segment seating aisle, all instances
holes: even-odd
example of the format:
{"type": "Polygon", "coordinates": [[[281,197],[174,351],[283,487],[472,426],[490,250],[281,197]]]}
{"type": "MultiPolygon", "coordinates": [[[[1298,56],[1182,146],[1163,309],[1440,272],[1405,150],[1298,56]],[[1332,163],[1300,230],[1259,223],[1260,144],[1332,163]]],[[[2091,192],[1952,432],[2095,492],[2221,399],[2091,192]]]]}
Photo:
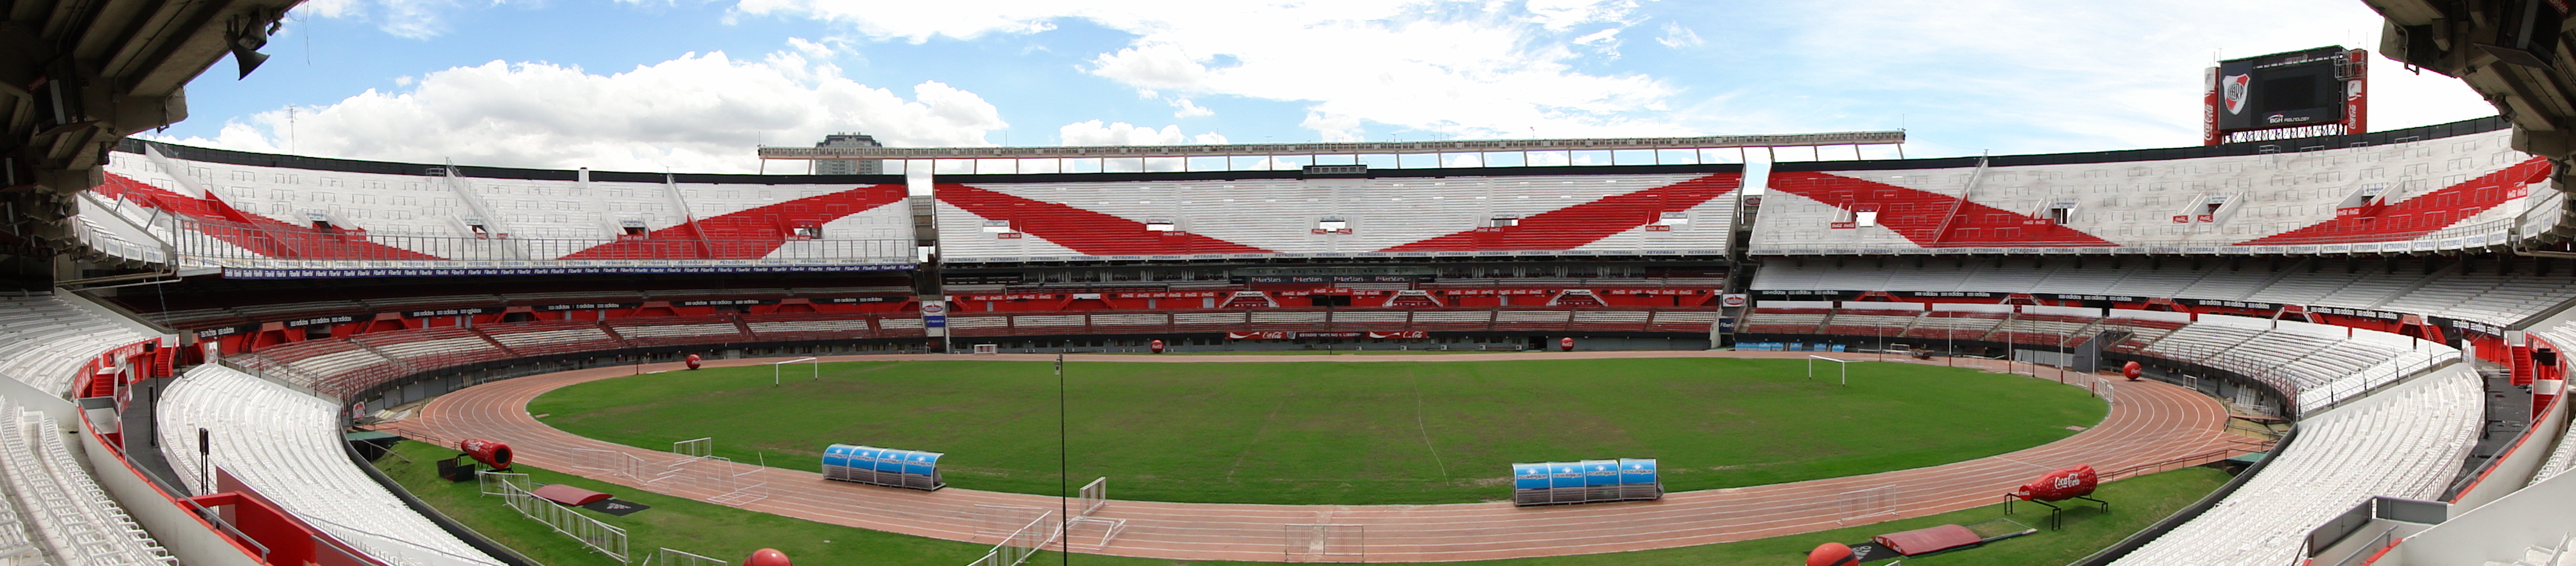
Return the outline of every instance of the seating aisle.
{"type": "MultiPolygon", "coordinates": [[[[163,446],[193,446],[198,427],[213,431],[212,462],[284,509],[374,557],[405,557],[410,564],[501,564],[416,513],[362,471],[348,458],[338,431],[338,410],[333,404],[219,365],[194,367],[164,392],[156,414],[163,446]]],[[[191,450],[166,453],[175,472],[191,481],[200,476],[201,457],[191,450]]]]}
{"type": "Polygon", "coordinates": [[[2363,500],[2380,495],[2428,501],[2439,497],[2476,441],[2481,427],[2482,388],[2477,374],[2466,365],[2455,365],[2361,400],[2303,419],[2291,444],[2254,477],[2211,509],[2113,563],[2125,566],[2273,566],[2296,564],[2305,533],[2363,500]]]}
{"type": "MultiPolygon", "coordinates": [[[[21,510],[33,527],[34,538],[54,564],[94,566],[171,566],[177,562],[90,478],[53,420],[40,413],[22,410],[16,403],[0,398],[0,417],[6,417],[0,429],[0,469],[5,471],[9,505],[0,505],[0,510],[21,510]]],[[[27,539],[0,534],[0,555],[9,554],[10,545],[28,543],[27,539]]],[[[17,531],[20,525],[12,524],[8,530],[17,531]]]]}

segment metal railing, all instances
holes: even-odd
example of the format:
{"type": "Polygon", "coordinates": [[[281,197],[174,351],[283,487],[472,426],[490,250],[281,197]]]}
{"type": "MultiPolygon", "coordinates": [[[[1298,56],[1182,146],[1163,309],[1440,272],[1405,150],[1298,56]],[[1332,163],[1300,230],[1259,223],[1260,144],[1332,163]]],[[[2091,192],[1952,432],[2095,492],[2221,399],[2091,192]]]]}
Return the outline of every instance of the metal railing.
{"type": "MultiPolygon", "coordinates": [[[[490,556],[465,555],[375,533],[368,530],[314,517],[297,514],[297,518],[324,529],[328,537],[336,540],[324,540],[317,536],[316,554],[330,552],[355,560],[407,566],[491,566],[500,563],[490,556]]],[[[327,565],[331,561],[319,561],[327,565]]]]}
{"type": "Polygon", "coordinates": [[[596,551],[624,562],[628,559],[628,536],[624,529],[609,525],[578,513],[569,508],[536,496],[511,483],[496,482],[506,505],[526,517],[538,521],[596,551]]]}
{"type": "MultiPolygon", "coordinates": [[[[807,262],[881,264],[910,263],[915,252],[913,241],[902,239],[818,239],[599,237],[514,237],[508,234],[464,235],[377,234],[364,231],[262,225],[177,216],[156,227],[173,232],[172,245],[183,266],[257,266],[280,261],[388,262],[411,267],[438,267],[455,262],[549,262],[560,261],[641,262],[807,262]]],[[[96,245],[115,247],[118,241],[100,235],[96,245]]]]}
{"type": "Polygon", "coordinates": [[[2035,250],[2046,253],[2252,254],[2297,253],[2368,253],[2471,249],[2511,244],[2524,219],[2509,217],[2463,226],[2448,227],[2410,236],[2376,232],[2333,234],[2253,244],[2222,240],[2146,240],[2104,245],[2100,239],[2060,240],[2015,237],[2010,245],[1988,245],[1925,247],[1859,243],[1860,231],[1848,231],[1851,241],[1785,241],[1757,239],[1746,246],[1747,253],[1762,255],[1792,255],[1846,253],[1883,254],[1988,254],[2035,250]]]}
{"type": "Polygon", "coordinates": [[[731,562],[664,547],[661,547],[655,554],[644,556],[637,566],[730,566],[731,562]]]}
{"type": "Polygon", "coordinates": [[[1017,566],[1027,561],[1032,555],[1061,538],[1063,523],[1057,518],[1055,510],[1047,510],[1008,536],[984,555],[973,562],[968,566],[1017,566]]]}

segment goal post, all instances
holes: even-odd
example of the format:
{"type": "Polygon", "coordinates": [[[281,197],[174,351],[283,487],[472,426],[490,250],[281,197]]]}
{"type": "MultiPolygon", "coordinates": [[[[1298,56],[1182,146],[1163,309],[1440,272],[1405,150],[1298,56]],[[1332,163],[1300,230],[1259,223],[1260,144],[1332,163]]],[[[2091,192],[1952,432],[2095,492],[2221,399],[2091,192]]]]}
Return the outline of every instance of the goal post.
{"type": "Polygon", "coordinates": [[[779,386],[782,369],[785,365],[803,362],[811,362],[813,374],[813,380],[819,381],[819,359],[814,357],[805,357],[789,360],[769,363],[773,368],[773,387],[779,386]]]}
{"type": "Polygon", "coordinates": [[[1073,514],[1078,517],[1086,517],[1092,515],[1099,507],[1107,502],[1107,477],[1100,477],[1082,487],[1079,492],[1078,504],[1073,514]]]}
{"type": "Polygon", "coordinates": [[[674,442],[671,452],[693,458],[704,458],[712,456],[712,440],[710,436],[694,439],[674,442]]]}
{"type": "Polygon", "coordinates": [[[1848,366],[1855,361],[1867,361],[1865,360],[1846,360],[1814,355],[1808,355],[1807,376],[1810,380],[1816,379],[1816,362],[1820,360],[1830,362],[1834,362],[1839,373],[1839,380],[1841,385],[1848,385],[1848,366]]]}

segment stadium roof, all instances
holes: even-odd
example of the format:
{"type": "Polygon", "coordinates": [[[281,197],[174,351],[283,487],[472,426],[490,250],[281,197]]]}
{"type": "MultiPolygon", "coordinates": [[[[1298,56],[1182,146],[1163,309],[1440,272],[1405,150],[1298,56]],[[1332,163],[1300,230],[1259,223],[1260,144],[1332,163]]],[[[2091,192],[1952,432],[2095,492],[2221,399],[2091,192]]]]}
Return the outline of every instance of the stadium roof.
{"type": "Polygon", "coordinates": [[[2405,63],[2459,78],[2487,99],[2516,127],[2514,149],[2561,160],[2576,156],[2576,79],[2576,62],[2563,54],[2571,35],[2564,26],[2570,9],[2564,0],[2364,0],[2388,20],[2380,49],[2384,55],[2405,63]]]}
{"type": "Polygon", "coordinates": [[[1631,150],[1784,147],[1903,144],[1907,134],[1900,130],[1799,134],[1734,135],[1690,137],[1422,141],[1191,145],[1112,146],[883,147],[759,147],[759,158],[782,160],[851,159],[920,159],[1103,158],[1415,154],[1499,152],[1631,150]]]}
{"type": "Polygon", "coordinates": [[[245,52],[265,43],[266,29],[301,0],[248,0],[221,2],[186,0],[21,0],[0,4],[0,70],[0,156],[6,156],[9,170],[0,172],[0,186],[46,185],[61,191],[79,191],[97,183],[90,175],[111,147],[125,135],[173,123],[187,116],[183,86],[239,45],[245,52]]]}

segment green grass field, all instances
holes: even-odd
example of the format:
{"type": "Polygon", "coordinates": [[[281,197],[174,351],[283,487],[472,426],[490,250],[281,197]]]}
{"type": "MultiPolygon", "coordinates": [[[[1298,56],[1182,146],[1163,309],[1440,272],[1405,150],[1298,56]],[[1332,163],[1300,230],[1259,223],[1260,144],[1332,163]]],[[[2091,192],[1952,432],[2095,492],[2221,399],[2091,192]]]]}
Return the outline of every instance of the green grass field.
{"type": "MultiPolygon", "coordinates": [[[[578,511],[628,531],[632,549],[643,551],[667,547],[735,561],[760,547],[779,548],[803,566],[963,566],[990,547],[817,523],[654,494],[521,465],[539,483],[562,483],[607,492],[654,508],[623,517],[578,511]]],[[[1983,547],[1906,560],[1908,565],[2064,564],[2106,546],[2210,492],[2228,477],[2208,468],[2191,468],[2103,484],[2095,496],[2116,502],[2113,514],[2104,515],[2087,508],[2070,512],[2064,529],[2004,540],[1983,547]]],[[[407,441],[395,449],[411,462],[390,457],[377,461],[390,477],[441,511],[493,539],[549,566],[622,566],[503,506],[498,499],[478,496],[474,482],[452,483],[434,477],[430,461],[455,455],[453,449],[407,441]]],[[[1774,566],[1800,563],[1805,551],[1822,542],[1860,542],[1878,534],[1949,523],[1968,524],[2000,517],[2000,507],[1992,505],[1944,514],[1836,530],[1731,543],[1621,553],[1463,563],[1484,566],[1774,566]]],[[[1070,562],[1090,566],[1138,566],[1241,563],[1197,562],[1077,555],[1070,562]]],[[[1061,558],[1050,553],[1031,560],[1033,564],[1056,564],[1061,558]]],[[[2025,513],[2015,519],[2035,526],[2045,516],[2025,513]]]]}
{"type": "MultiPolygon", "coordinates": [[[[1805,379],[1804,361],[1713,358],[1469,362],[1072,363],[1067,378],[1072,484],[1109,476],[1114,499],[1305,504],[1447,503],[1502,499],[1511,462],[1630,457],[1659,457],[1666,488],[1677,491],[1777,483],[1934,465],[2009,452],[2064,438],[2101,420],[2107,407],[2081,390],[2044,380],[1917,364],[1857,363],[1850,387],[1805,379]]],[[[1049,362],[887,361],[825,364],[820,382],[803,366],[788,368],[784,386],[773,387],[768,367],[708,369],[602,380],[551,391],[529,407],[544,422],[572,433],[634,446],[668,450],[672,441],[713,436],[718,455],[792,469],[817,470],[821,448],[835,442],[947,452],[940,465],[952,487],[1053,495],[1058,493],[1057,384],[1049,362]]]]}

